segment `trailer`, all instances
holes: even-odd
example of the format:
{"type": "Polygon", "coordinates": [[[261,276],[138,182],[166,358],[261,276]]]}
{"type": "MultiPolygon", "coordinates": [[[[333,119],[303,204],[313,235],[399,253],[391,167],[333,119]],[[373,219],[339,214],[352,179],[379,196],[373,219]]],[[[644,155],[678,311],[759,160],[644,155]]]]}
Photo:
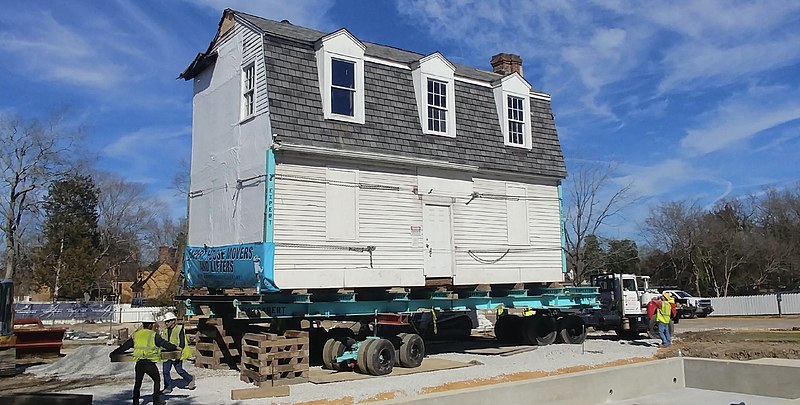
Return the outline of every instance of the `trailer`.
{"type": "Polygon", "coordinates": [[[232,295],[182,295],[176,298],[183,302],[187,315],[201,315],[219,317],[242,332],[252,322],[269,322],[274,331],[282,329],[310,329],[313,350],[325,369],[353,370],[372,375],[389,374],[395,365],[412,368],[420,365],[425,354],[425,340],[441,338],[468,337],[475,324],[475,311],[480,310],[495,310],[499,316],[495,324],[495,336],[502,342],[521,342],[534,345],[546,345],[559,341],[575,344],[582,343],[587,336],[583,317],[599,309],[598,292],[596,287],[534,288],[527,289],[488,289],[484,291],[455,291],[431,290],[368,292],[335,292],[242,294],[232,295]],[[359,323],[357,330],[338,328],[323,330],[319,326],[324,320],[359,323]]]}

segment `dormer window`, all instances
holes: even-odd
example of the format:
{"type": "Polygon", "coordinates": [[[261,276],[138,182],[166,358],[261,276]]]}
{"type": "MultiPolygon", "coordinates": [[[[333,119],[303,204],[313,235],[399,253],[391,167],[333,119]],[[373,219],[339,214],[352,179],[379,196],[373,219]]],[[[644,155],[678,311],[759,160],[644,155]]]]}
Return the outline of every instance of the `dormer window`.
{"type": "Polygon", "coordinates": [[[246,119],[254,115],[255,109],[255,63],[251,63],[244,67],[242,73],[242,119],[246,119]]]}
{"type": "Polygon", "coordinates": [[[426,134],[456,137],[456,131],[454,89],[454,75],[455,67],[438,52],[424,58],[412,65],[412,73],[418,110],[422,132],[426,134]]]}
{"type": "Polygon", "coordinates": [[[522,98],[513,96],[507,96],[508,106],[508,142],[512,144],[524,146],[525,142],[524,137],[524,128],[525,124],[524,113],[524,104],[522,98]]]}
{"type": "Polygon", "coordinates": [[[531,131],[530,86],[518,73],[513,73],[500,79],[493,84],[497,112],[504,139],[504,145],[529,149],[532,147],[531,131]]]}
{"type": "Polygon", "coordinates": [[[354,115],[354,103],[356,90],[355,81],[355,63],[348,61],[333,58],[331,62],[331,72],[332,77],[331,86],[331,113],[351,117],[354,115]]]}
{"type": "Polygon", "coordinates": [[[447,133],[447,118],[448,114],[447,103],[447,83],[429,78],[427,82],[428,125],[428,130],[434,132],[447,133]]]}
{"type": "Polygon", "coordinates": [[[346,30],[342,29],[323,38],[317,44],[317,62],[319,83],[323,109],[325,119],[343,121],[363,124],[365,120],[364,107],[364,53],[365,47],[362,43],[346,30]]]}

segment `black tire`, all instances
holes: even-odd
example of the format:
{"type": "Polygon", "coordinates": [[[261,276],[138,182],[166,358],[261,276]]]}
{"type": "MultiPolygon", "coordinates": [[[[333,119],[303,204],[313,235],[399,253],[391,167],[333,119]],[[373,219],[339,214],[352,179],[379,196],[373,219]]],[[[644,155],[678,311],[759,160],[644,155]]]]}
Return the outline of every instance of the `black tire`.
{"type": "Polygon", "coordinates": [[[586,328],[582,319],[576,316],[568,316],[561,319],[559,323],[559,340],[569,344],[580,344],[585,341],[587,334],[586,328]]]}
{"type": "Polygon", "coordinates": [[[554,343],[558,334],[556,321],[552,317],[546,316],[535,316],[531,317],[524,317],[522,325],[522,334],[523,342],[532,345],[545,346],[554,343]]]}
{"type": "Polygon", "coordinates": [[[504,315],[497,318],[494,329],[496,338],[499,342],[508,343],[513,343],[518,342],[521,338],[521,328],[523,319],[514,315],[504,315]]]}
{"type": "Polygon", "coordinates": [[[385,375],[391,373],[395,362],[395,350],[391,342],[385,339],[376,339],[373,343],[368,345],[365,352],[366,366],[369,375],[377,376],[385,375]]]}
{"type": "Polygon", "coordinates": [[[697,312],[696,317],[700,318],[704,318],[708,316],[708,314],[704,313],[698,313],[697,312]]]}
{"type": "Polygon", "coordinates": [[[346,348],[345,344],[340,341],[332,338],[325,342],[325,346],[323,348],[323,368],[334,370],[339,370],[340,368],[339,363],[335,360],[343,354],[346,348]]]}
{"type": "Polygon", "coordinates": [[[408,368],[415,368],[420,366],[425,355],[425,347],[423,339],[418,334],[403,334],[398,351],[399,365],[408,368]]]}
{"type": "Polygon", "coordinates": [[[362,341],[357,353],[357,370],[363,374],[369,374],[367,366],[367,351],[370,345],[377,341],[377,339],[367,339],[364,341],[362,341]]]}

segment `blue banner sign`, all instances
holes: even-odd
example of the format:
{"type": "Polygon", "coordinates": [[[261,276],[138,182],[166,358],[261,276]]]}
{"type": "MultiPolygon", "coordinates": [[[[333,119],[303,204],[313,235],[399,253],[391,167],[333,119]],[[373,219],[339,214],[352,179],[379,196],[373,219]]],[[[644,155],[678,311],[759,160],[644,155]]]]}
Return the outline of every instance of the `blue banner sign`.
{"type": "Polygon", "coordinates": [[[194,288],[205,287],[211,289],[240,288],[256,288],[258,293],[276,292],[280,289],[275,285],[273,273],[274,243],[250,243],[245,244],[218,246],[212,247],[204,246],[200,247],[192,246],[187,247],[185,251],[185,277],[187,287],[194,288]]]}
{"type": "Polygon", "coordinates": [[[113,302],[56,302],[52,303],[14,303],[15,318],[23,318],[34,317],[43,320],[65,320],[88,321],[106,321],[111,320],[113,313],[113,302]]]}

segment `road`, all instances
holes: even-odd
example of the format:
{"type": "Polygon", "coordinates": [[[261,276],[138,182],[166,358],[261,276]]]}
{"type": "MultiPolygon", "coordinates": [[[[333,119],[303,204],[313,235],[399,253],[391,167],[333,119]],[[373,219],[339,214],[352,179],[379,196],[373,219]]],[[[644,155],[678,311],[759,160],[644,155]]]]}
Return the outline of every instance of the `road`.
{"type": "Polygon", "coordinates": [[[716,317],[712,316],[707,318],[683,319],[675,326],[676,333],[691,331],[698,331],[718,329],[735,329],[739,330],[746,329],[791,329],[794,327],[800,327],[800,315],[787,315],[782,317],[772,316],[723,317],[716,317]]]}

